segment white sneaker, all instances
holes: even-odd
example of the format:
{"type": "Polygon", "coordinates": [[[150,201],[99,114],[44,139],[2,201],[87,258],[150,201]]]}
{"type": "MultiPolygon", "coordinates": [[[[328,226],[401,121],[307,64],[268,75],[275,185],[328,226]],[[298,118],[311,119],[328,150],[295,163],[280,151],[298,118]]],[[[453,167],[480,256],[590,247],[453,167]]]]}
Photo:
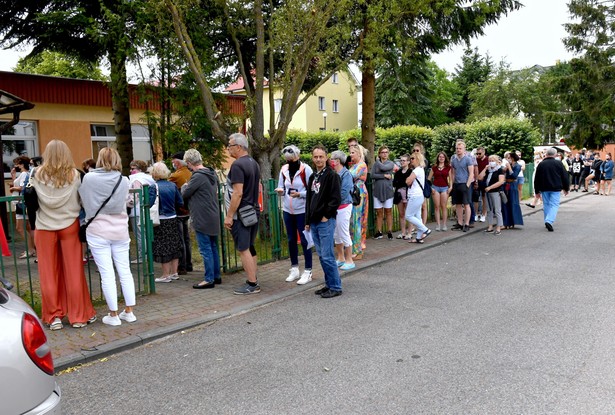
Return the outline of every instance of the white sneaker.
{"type": "Polygon", "coordinates": [[[312,271],[310,270],[305,270],[301,276],[301,277],[297,283],[297,284],[302,285],[306,284],[312,280],[312,271]]]}
{"type": "Polygon", "coordinates": [[[292,282],[300,278],[300,274],[299,269],[298,267],[292,267],[290,270],[289,276],[287,277],[285,281],[288,282],[292,282]]]}
{"type": "Polygon", "coordinates": [[[141,258],[137,258],[139,259],[135,259],[131,261],[131,264],[137,264],[141,263],[141,258]]]}
{"type": "Polygon", "coordinates": [[[178,274],[176,273],[169,275],[169,278],[172,280],[179,280],[180,278],[178,274]]]}
{"type": "Polygon", "coordinates": [[[440,229],[440,225],[437,225],[435,229],[435,231],[440,231],[441,227],[440,229]]]}
{"type": "Polygon", "coordinates": [[[475,215],[474,220],[475,222],[479,221],[480,215],[475,215]]]}
{"type": "Polygon", "coordinates": [[[480,220],[480,222],[485,222],[486,218],[486,215],[481,215],[480,220]]]}
{"type": "Polygon", "coordinates": [[[442,226],[441,229],[441,231],[447,231],[447,226],[442,226]]]}
{"type": "Polygon", "coordinates": [[[119,326],[121,325],[121,321],[119,317],[120,316],[111,316],[109,313],[108,315],[103,317],[102,320],[103,323],[112,326],[119,326]]]}
{"type": "Polygon", "coordinates": [[[119,315],[119,317],[120,319],[130,323],[135,322],[137,319],[133,312],[127,313],[124,309],[119,315]]]}
{"type": "Polygon", "coordinates": [[[165,277],[161,277],[155,278],[155,282],[165,283],[169,283],[173,281],[169,276],[165,277]]]}

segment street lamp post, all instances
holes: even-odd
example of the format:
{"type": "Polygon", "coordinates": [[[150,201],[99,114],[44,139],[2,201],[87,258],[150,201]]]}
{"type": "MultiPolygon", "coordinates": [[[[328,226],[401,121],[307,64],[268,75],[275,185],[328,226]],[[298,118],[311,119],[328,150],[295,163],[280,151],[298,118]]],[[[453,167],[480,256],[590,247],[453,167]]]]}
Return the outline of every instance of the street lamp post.
{"type": "Polygon", "coordinates": [[[327,127],[327,115],[329,115],[325,112],[321,115],[323,116],[324,124],[324,131],[326,131],[327,127]]]}

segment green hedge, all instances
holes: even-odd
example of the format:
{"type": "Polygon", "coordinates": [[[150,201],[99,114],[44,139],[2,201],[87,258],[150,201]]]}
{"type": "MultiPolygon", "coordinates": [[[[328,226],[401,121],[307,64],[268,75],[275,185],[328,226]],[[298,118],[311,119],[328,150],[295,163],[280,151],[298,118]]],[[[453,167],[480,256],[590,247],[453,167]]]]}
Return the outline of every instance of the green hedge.
{"type": "MultiPolygon", "coordinates": [[[[488,154],[496,154],[503,156],[505,151],[520,150],[527,162],[532,162],[533,146],[540,144],[540,133],[526,120],[519,120],[515,118],[495,117],[468,124],[455,123],[439,126],[434,129],[418,126],[398,126],[386,129],[376,128],[375,152],[381,145],[386,145],[391,150],[390,159],[398,158],[405,153],[410,153],[415,142],[422,142],[425,147],[428,157],[431,162],[438,152],[443,151],[450,156],[455,153],[455,144],[458,139],[464,139],[469,150],[481,146],[485,147],[488,154]]],[[[285,145],[294,144],[300,148],[302,161],[311,161],[311,149],[318,144],[323,144],[329,152],[339,149],[347,152],[347,140],[352,137],[357,138],[360,143],[361,129],[354,129],[343,132],[323,132],[311,133],[294,130],[288,130],[285,145]]]]}

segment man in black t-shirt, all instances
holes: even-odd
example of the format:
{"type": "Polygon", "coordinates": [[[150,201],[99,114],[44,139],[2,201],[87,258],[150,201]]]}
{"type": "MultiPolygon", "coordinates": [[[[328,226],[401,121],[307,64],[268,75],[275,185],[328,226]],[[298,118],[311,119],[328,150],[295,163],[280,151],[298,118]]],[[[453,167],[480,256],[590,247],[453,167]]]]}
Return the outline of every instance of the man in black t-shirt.
{"type": "Polygon", "coordinates": [[[230,155],[235,159],[227,176],[227,189],[225,193],[225,200],[227,211],[224,226],[231,231],[236,248],[239,252],[244,269],[247,275],[246,283],[234,290],[234,294],[251,294],[261,292],[257,280],[257,254],[254,245],[258,229],[258,221],[260,210],[258,202],[260,179],[260,169],[258,163],[248,155],[248,140],[243,134],[237,133],[230,136],[227,148],[230,155]],[[255,224],[243,224],[255,216],[255,224]],[[239,212],[243,212],[240,217],[239,212]]]}

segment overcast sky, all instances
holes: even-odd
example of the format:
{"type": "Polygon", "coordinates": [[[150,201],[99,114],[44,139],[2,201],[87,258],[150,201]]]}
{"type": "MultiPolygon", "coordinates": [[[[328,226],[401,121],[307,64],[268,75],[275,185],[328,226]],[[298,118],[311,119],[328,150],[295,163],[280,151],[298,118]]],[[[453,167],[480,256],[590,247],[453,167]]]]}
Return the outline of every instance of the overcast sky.
{"type": "MultiPolygon", "coordinates": [[[[502,59],[511,64],[511,69],[520,69],[538,64],[544,66],[554,65],[558,60],[563,61],[570,60],[574,56],[566,51],[561,40],[568,35],[562,25],[570,20],[567,6],[568,0],[521,0],[525,6],[519,10],[501,18],[496,25],[491,25],[485,29],[485,35],[472,41],[472,47],[478,47],[480,55],[489,54],[495,64],[499,63],[502,59]]],[[[459,46],[433,57],[437,65],[451,73],[460,62],[465,46],[459,46]]]]}
{"type": "MultiPolygon", "coordinates": [[[[565,50],[561,39],[567,36],[562,24],[569,21],[567,6],[568,0],[521,0],[526,5],[521,9],[501,18],[497,24],[486,28],[485,35],[472,41],[472,47],[478,47],[481,56],[487,53],[492,57],[492,61],[497,64],[503,59],[511,64],[511,69],[520,69],[538,64],[544,66],[554,65],[558,60],[564,61],[574,57],[565,50]]],[[[435,56],[434,60],[442,68],[452,73],[460,62],[465,46],[459,46],[435,56]]],[[[18,59],[27,53],[0,50],[0,70],[9,71],[16,65],[18,59]]]]}

